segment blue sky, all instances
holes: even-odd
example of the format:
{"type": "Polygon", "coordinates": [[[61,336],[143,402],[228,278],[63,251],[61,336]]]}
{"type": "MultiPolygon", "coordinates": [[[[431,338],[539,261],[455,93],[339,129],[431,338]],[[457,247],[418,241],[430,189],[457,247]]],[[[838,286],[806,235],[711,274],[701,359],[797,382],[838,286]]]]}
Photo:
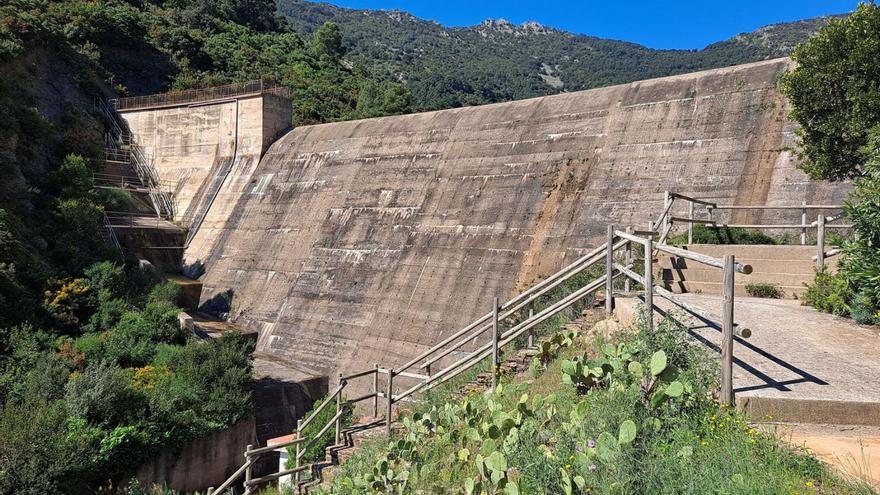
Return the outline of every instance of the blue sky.
{"type": "Polygon", "coordinates": [[[355,8],[404,10],[422,18],[436,21],[446,26],[462,26],[476,24],[488,18],[503,18],[516,23],[532,20],[569,31],[602,37],[631,41],[655,48],[701,48],[709,44],[768,24],[852,11],[858,5],[858,0],[762,0],[727,0],[723,2],[686,0],[677,2],[642,0],[617,1],[563,0],[528,1],[506,0],[323,0],[336,5],[355,8]]]}

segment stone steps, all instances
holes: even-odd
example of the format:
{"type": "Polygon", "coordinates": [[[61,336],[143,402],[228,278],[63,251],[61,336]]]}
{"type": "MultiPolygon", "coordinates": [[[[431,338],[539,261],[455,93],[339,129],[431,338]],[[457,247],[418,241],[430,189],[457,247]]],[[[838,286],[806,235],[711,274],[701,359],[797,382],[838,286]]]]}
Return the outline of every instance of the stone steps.
{"type": "MultiPolygon", "coordinates": [[[[751,265],[753,270],[751,274],[735,274],[735,294],[741,296],[749,295],[745,289],[748,284],[765,283],[776,285],[783,293],[785,298],[796,298],[806,290],[805,285],[812,282],[815,275],[815,262],[812,258],[816,253],[815,246],[786,245],[776,246],[750,245],[690,245],[683,248],[699,253],[719,258],[725,254],[734,254],[738,262],[751,265]]],[[[697,293],[720,294],[722,289],[722,274],[720,270],[689,260],[661,252],[657,260],[658,278],[668,290],[679,293],[691,292],[697,293]]],[[[833,258],[825,262],[831,270],[835,270],[835,262],[833,258]]]]}

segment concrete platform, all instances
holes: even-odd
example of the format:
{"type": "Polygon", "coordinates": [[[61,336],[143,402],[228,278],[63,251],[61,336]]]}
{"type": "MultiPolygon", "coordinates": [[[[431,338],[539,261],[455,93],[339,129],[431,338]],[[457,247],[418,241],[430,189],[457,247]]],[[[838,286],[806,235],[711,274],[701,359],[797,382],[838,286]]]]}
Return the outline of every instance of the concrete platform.
{"type": "MultiPolygon", "coordinates": [[[[880,426],[880,329],[858,325],[849,320],[818,312],[795,301],[737,297],[735,311],[735,321],[753,331],[750,339],[736,339],[734,346],[734,389],[738,407],[750,414],[756,421],[769,420],[798,423],[880,426]]],[[[690,333],[710,349],[717,351],[721,331],[692,317],[684,317],[690,324],[690,333]]],[[[703,294],[682,294],[681,299],[694,306],[717,315],[721,313],[722,301],[720,296],[703,294]]],[[[683,311],[664,299],[655,296],[655,302],[663,310],[685,315],[683,311]]]]}

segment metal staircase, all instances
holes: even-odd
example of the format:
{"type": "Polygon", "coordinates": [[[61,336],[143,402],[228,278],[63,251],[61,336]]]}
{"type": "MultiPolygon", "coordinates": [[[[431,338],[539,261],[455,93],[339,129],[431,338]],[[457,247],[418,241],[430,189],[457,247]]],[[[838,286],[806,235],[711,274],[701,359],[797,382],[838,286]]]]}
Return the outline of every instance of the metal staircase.
{"type": "Polygon", "coordinates": [[[152,162],[144,153],[142,149],[134,139],[126,124],[113,107],[103,100],[99,100],[98,109],[107,119],[110,123],[110,130],[105,137],[105,155],[107,163],[115,165],[129,173],[115,174],[95,174],[95,184],[100,187],[119,187],[123,189],[146,194],[157,217],[172,221],[176,212],[171,194],[163,188],[157,172],[152,162]]]}

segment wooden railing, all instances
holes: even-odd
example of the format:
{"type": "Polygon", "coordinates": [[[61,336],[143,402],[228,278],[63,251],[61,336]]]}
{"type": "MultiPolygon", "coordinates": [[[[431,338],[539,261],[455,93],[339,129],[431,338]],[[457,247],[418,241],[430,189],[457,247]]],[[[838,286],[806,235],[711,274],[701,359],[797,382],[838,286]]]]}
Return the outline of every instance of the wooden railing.
{"type": "Polygon", "coordinates": [[[832,223],[845,218],[842,204],[811,204],[770,206],[766,205],[719,205],[709,200],[690,197],[682,194],[666,191],[664,199],[664,209],[657,223],[661,241],[665,242],[675,223],[687,225],[688,244],[693,244],[693,226],[699,223],[711,228],[742,228],[762,230],[772,230],[795,229],[800,230],[800,245],[806,245],[808,232],[815,229],[816,233],[816,254],[813,258],[816,262],[816,268],[820,271],[824,269],[825,259],[840,253],[839,249],[826,250],[826,230],[831,229],[852,229],[852,224],[832,223]],[[741,224],[724,222],[718,216],[718,212],[743,211],[800,211],[800,223],[760,224],[741,224]],[[687,216],[677,216],[673,213],[675,201],[681,201],[687,204],[687,216]],[[829,215],[821,213],[816,215],[816,220],[808,223],[808,212],[824,211],[835,210],[835,214],[829,215]]]}
{"type": "MultiPolygon", "coordinates": [[[[391,436],[394,405],[449,381],[488,359],[494,385],[498,383],[501,352],[523,336],[532,336],[536,327],[595,292],[604,288],[607,315],[612,315],[615,295],[613,280],[621,275],[625,277],[624,292],[631,289],[631,281],[641,285],[647,315],[646,322],[649,331],[653,332],[654,325],[655,295],[666,299],[721,330],[721,365],[719,398],[725,404],[733,403],[733,337],[748,338],[752,332],[734,323],[734,278],[736,273],[751,274],[751,266],[737,263],[733,255],[716,258],[655,242],[654,238],[663,233],[651,230],[639,235],[608,226],[606,242],[527,290],[502,304],[495,297],[489,312],[399,367],[384,367],[377,365],[370,369],[338,378],[338,384],[321,405],[303,420],[298,421],[295,439],[286,443],[255,449],[249,446],[245,454],[245,464],[216,490],[209,489],[209,495],[219,494],[244,476],[244,495],[253,494],[261,484],[292,474],[298,483],[300,473],[311,468],[304,460],[305,452],[330,430],[334,428],[336,445],[341,443],[343,433],[341,419],[346,405],[372,399],[373,416],[378,418],[380,398],[384,401],[384,423],[387,435],[391,436]],[[723,300],[719,316],[689,305],[678,296],[655,284],[653,274],[653,254],[657,251],[667,252],[720,270],[723,275],[723,300]],[[260,478],[251,478],[252,467],[258,457],[277,449],[296,445],[294,466],[260,478]],[[600,262],[604,262],[604,272],[589,281],[577,284],[570,293],[563,295],[552,291],[600,262]],[[371,379],[372,391],[352,399],[343,399],[343,393],[357,379],[371,379]],[[306,430],[325,409],[335,403],[335,415],[314,435],[307,435],[306,430]],[[636,273],[633,247],[642,246],[645,254],[642,272],[636,273]],[[549,294],[555,296],[540,312],[535,310],[535,301],[549,294]],[[523,309],[530,315],[521,322],[516,322],[523,309]],[[386,377],[384,390],[380,390],[380,374],[386,377]],[[399,383],[405,380],[413,384],[401,387],[399,383]],[[512,320],[506,330],[501,325],[508,320],[512,320]],[[432,367],[441,367],[440,371],[432,372],[432,367]]],[[[671,207],[666,209],[657,224],[669,213],[671,207]]]]}

